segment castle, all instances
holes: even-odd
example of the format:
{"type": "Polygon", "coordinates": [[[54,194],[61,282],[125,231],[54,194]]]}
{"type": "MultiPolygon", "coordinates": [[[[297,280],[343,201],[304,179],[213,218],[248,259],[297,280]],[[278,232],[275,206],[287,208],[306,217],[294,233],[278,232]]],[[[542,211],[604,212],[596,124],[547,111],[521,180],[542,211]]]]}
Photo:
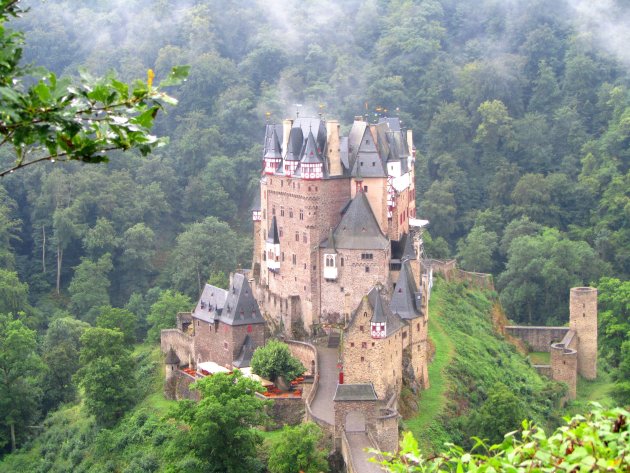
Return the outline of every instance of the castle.
{"type": "Polygon", "coordinates": [[[422,244],[421,233],[427,222],[416,219],[415,198],[415,155],[412,130],[403,130],[398,118],[381,118],[378,123],[371,124],[357,116],[347,136],[341,136],[339,121],[300,117],[277,124],[267,124],[265,131],[260,192],[253,207],[254,245],[252,270],[233,274],[227,291],[207,284],[193,311],[177,315],[177,328],[162,331],[162,347],[172,372],[181,364],[191,368],[210,362],[227,368],[248,366],[253,351],[265,342],[265,325],[288,336],[330,332],[343,334],[340,365],[346,383],[372,383],[380,400],[399,394],[402,385],[403,351],[408,357],[409,373],[420,386],[428,386],[427,361],[427,326],[430,273],[421,267],[422,244]]]}

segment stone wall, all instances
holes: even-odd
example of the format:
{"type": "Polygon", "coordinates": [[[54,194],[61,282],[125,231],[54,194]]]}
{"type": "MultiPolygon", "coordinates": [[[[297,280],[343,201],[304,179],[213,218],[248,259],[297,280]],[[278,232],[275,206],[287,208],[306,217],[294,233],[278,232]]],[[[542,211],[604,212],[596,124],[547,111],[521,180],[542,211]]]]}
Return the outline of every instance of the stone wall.
{"type": "Polygon", "coordinates": [[[551,379],[552,379],[552,372],[551,365],[533,365],[534,369],[541,375],[543,375],[551,379]]]}
{"type": "Polygon", "coordinates": [[[193,338],[189,335],[177,329],[166,329],[161,331],[161,349],[162,353],[167,353],[170,347],[172,347],[180,360],[180,365],[190,365],[193,361],[193,338]]]}
{"type": "Polygon", "coordinates": [[[578,356],[576,350],[565,347],[563,343],[557,343],[552,345],[551,352],[551,366],[552,378],[557,381],[566,383],[568,387],[567,399],[576,399],[577,370],[578,356]]]}
{"type": "Polygon", "coordinates": [[[549,352],[551,348],[552,343],[560,342],[569,331],[569,327],[544,327],[536,326],[532,327],[528,326],[506,326],[505,329],[506,333],[522,340],[527,344],[532,351],[549,352]]]}
{"type": "MultiPolygon", "coordinates": [[[[343,311],[344,305],[354,309],[377,282],[382,283],[385,287],[389,287],[389,268],[390,252],[388,248],[382,250],[357,250],[337,249],[337,260],[338,276],[336,280],[329,282],[324,279],[321,280],[321,313],[322,320],[330,323],[343,322],[343,311]],[[372,255],[371,259],[362,258],[363,253],[372,255]]],[[[324,249],[320,253],[323,261],[324,249]]]]}
{"type": "Polygon", "coordinates": [[[334,433],[334,437],[336,441],[336,446],[339,447],[339,442],[341,435],[345,428],[346,419],[349,413],[361,413],[365,419],[365,425],[367,430],[374,430],[378,405],[378,401],[335,401],[334,404],[335,418],[334,433]]]}
{"type": "Polygon", "coordinates": [[[288,345],[292,355],[301,361],[301,362],[306,369],[306,374],[315,375],[317,354],[316,348],[312,345],[308,343],[291,340],[286,341],[287,345],[288,345]]]}
{"type": "MultiPolygon", "coordinates": [[[[304,421],[305,413],[305,407],[304,398],[274,398],[272,403],[269,407],[267,412],[276,424],[273,428],[278,429],[285,425],[298,425],[304,421]]],[[[259,395],[260,398],[268,399],[264,397],[259,395]]]]}
{"type": "Polygon", "coordinates": [[[578,371],[580,375],[587,379],[595,379],[597,376],[597,334],[598,317],[597,308],[597,289],[589,287],[577,287],[570,290],[570,328],[576,332],[578,341],[578,371]]]}
{"type": "Polygon", "coordinates": [[[197,401],[200,399],[199,392],[195,390],[190,389],[191,385],[197,380],[183,371],[178,370],[169,378],[165,382],[164,392],[167,399],[174,399],[178,400],[185,399],[189,399],[197,401]]]}
{"type": "Polygon", "coordinates": [[[379,415],[375,421],[375,427],[373,431],[374,438],[380,450],[393,453],[398,451],[399,444],[398,427],[398,411],[391,409],[381,409],[379,415]]]}

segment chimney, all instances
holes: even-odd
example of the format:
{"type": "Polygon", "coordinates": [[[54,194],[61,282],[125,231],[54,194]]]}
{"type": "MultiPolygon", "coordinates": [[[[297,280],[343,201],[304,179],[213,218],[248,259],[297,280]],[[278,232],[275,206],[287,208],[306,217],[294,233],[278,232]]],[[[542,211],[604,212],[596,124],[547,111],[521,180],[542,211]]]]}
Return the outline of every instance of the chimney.
{"type": "Polygon", "coordinates": [[[341,176],[343,171],[342,169],[340,153],[340,126],[338,120],[330,120],[326,122],[327,136],[328,157],[330,166],[329,172],[330,176],[341,176]]]}
{"type": "Polygon", "coordinates": [[[413,137],[413,132],[410,128],[407,131],[407,138],[408,152],[409,156],[412,156],[412,158],[415,158],[414,150],[413,137]]]}
{"type": "Polygon", "coordinates": [[[283,122],[283,128],[282,149],[282,153],[283,157],[286,156],[289,137],[290,132],[292,127],[293,120],[291,119],[284,119],[283,122]]]}

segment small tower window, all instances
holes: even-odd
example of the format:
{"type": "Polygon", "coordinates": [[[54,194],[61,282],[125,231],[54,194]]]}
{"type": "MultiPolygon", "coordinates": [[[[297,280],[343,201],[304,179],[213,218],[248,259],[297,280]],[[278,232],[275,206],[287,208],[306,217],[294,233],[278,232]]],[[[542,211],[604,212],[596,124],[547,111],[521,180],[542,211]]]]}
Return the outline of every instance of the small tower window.
{"type": "Polygon", "coordinates": [[[307,241],[307,234],[305,233],[303,233],[303,243],[307,243],[308,239],[307,241]]]}
{"type": "Polygon", "coordinates": [[[300,220],[304,220],[304,211],[305,210],[301,209],[299,211],[299,218],[300,220]]]}
{"type": "Polygon", "coordinates": [[[293,209],[291,208],[289,208],[289,218],[293,218],[293,209]]]}
{"type": "Polygon", "coordinates": [[[283,206],[281,206],[280,209],[280,216],[284,216],[285,215],[285,211],[283,206]]]}
{"type": "Polygon", "coordinates": [[[370,270],[369,266],[365,266],[365,272],[368,273],[370,272],[370,270]]]}
{"type": "Polygon", "coordinates": [[[295,241],[299,242],[299,233],[297,230],[295,233],[295,241]]]}

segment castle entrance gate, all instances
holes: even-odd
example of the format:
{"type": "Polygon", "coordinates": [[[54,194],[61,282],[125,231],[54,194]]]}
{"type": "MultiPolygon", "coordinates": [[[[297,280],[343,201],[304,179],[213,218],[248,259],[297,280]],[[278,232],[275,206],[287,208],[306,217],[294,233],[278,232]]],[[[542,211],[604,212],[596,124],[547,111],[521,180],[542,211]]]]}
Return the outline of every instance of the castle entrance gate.
{"type": "Polygon", "coordinates": [[[360,411],[350,411],[346,416],[344,424],[344,430],[347,432],[366,432],[366,418],[364,413],[360,411]]]}

